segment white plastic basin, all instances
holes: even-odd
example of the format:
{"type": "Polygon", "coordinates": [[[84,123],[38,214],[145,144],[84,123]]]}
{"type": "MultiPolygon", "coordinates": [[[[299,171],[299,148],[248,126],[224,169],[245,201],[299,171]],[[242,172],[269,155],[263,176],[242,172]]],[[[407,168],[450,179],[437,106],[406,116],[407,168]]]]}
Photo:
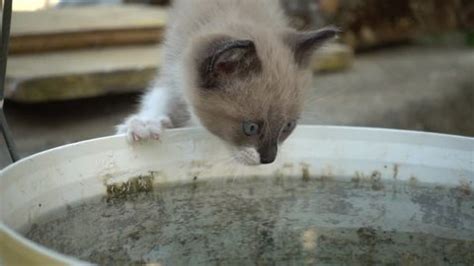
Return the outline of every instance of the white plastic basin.
{"type": "MultiPolygon", "coordinates": [[[[158,173],[153,182],[158,184],[181,181],[192,182],[193,178],[208,179],[236,176],[269,176],[282,175],[318,178],[359,179],[369,178],[375,172],[384,181],[428,183],[453,188],[468,196],[472,195],[474,176],[474,138],[427,133],[380,129],[318,126],[300,126],[283,146],[276,162],[267,166],[249,167],[239,166],[228,160],[229,154],[220,141],[199,129],[180,129],[167,131],[161,142],[150,142],[132,147],[126,143],[125,138],[121,136],[106,137],[63,146],[31,156],[11,165],[0,172],[0,264],[55,263],[63,264],[80,263],[77,259],[57,253],[24,238],[17,231],[30,225],[36,219],[47,212],[77,201],[106,193],[107,184],[125,181],[129,178],[153,172],[158,173]]],[[[386,210],[386,215],[394,218],[401,227],[408,226],[407,218],[397,214],[397,210],[386,210]]],[[[461,235],[474,238],[474,221],[462,221],[464,225],[461,235]]],[[[444,229],[431,225],[416,229],[442,234],[444,229]]],[[[424,214],[420,208],[420,217],[424,214]]]]}

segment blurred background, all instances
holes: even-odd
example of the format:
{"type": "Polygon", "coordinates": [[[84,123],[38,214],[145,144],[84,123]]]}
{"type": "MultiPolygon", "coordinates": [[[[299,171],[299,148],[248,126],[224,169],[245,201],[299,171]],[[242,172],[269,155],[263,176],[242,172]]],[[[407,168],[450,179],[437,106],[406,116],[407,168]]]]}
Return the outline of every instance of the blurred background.
{"type": "MultiPolygon", "coordinates": [[[[340,39],[317,52],[312,66],[315,74],[314,85],[306,105],[302,123],[330,125],[365,126],[416,130],[474,136],[474,0],[280,0],[290,18],[292,26],[299,29],[310,29],[333,24],[345,29],[340,39]]],[[[160,67],[159,53],[170,0],[14,0],[4,108],[18,151],[22,157],[50,148],[74,142],[114,134],[114,126],[135,110],[138,97],[160,67]]],[[[0,168],[11,163],[2,138],[0,142],[0,168]]]]}

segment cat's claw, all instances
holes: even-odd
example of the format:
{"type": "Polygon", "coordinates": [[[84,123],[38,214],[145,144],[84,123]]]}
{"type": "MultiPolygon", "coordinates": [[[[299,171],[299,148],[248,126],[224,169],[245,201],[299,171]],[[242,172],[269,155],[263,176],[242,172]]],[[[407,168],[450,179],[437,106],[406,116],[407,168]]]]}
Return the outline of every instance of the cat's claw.
{"type": "Polygon", "coordinates": [[[168,128],[172,127],[172,121],[167,117],[162,117],[151,119],[144,119],[137,116],[133,116],[128,119],[121,125],[117,126],[117,134],[126,134],[127,139],[130,143],[134,143],[149,140],[149,139],[156,140],[160,140],[164,128],[168,128]]]}
{"type": "Polygon", "coordinates": [[[160,140],[160,134],[155,133],[151,133],[151,138],[155,140],[160,140]]]}
{"type": "Polygon", "coordinates": [[[133,133],[131,133],[132,140],[136,142],[140,141],[140,137],[137,135],[133,133]]]}

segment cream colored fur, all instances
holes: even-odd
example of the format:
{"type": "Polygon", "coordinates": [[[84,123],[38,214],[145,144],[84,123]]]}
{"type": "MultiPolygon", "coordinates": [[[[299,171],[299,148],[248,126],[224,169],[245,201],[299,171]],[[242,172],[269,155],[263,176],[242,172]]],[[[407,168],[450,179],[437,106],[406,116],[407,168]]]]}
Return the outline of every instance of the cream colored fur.
{"type": "Polygon", "coordinates": [[[299,119],[305,92],[310,83],[311,73],[307,68],[295,62],[295,53],[288,41],[294,31],[288,28],[286,19],[276,0],[176,0],[170,15],[170,19],[164,42],[162,69],[156,80],[142,99],[139,111],[125,120],[123,124],[118,126],[118,133],[125,133],[131,142],[149,139],[158,139],[164,128],[194,125],[203,126],[228,144],[231,148],[237,161],[247,164],[260,164],[260,158],[258,150],[260,144],[276,136],[279,145],[286,137],[277,136],[288,122],[299,119]],[[261,63],[261,71],[242,79],[233,79],[226,82],[226,86],[218,89],[205,89],[199,86],[200,73],[197,71],[202,53],[212,40],[223,36],[237,40],[251,40],[255,45],[258,58],[261,63]],[[262,121],[262,135],[258,138],[245,136],[242,131],[243,121],[262,121]]]}

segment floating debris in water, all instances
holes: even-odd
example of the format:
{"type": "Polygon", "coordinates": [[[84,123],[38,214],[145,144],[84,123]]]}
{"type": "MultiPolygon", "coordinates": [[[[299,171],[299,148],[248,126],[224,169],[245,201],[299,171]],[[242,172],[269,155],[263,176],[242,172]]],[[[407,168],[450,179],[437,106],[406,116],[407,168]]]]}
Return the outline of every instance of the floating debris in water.
{"type": "Polygon", "coordinates": [[[106,185],[107,199],[111,199],[122,198],[126,197],[131,194],[141,192],[149,192],[153,190],[153,186],[154,174],[143,176],[139,176],[134,178],[130,178],[130,179],[124,182],[119,182],[111,184],[106,185]]]}

